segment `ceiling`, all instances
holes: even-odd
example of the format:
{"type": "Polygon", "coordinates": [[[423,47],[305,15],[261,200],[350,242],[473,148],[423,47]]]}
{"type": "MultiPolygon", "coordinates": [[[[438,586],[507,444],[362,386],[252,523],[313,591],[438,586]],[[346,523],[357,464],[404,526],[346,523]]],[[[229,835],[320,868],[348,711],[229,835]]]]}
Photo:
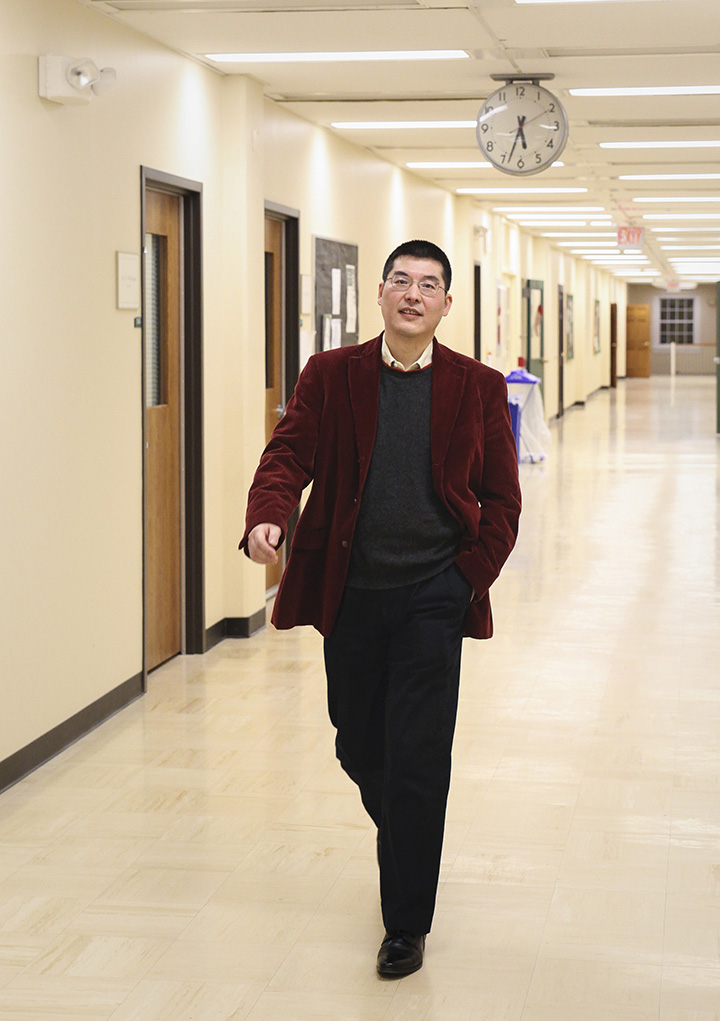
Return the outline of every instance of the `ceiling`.
{"type": "Polygon", "coordinates": [[[492,168],[416,169],[412,171],[451,191],[472,187],[504,189],[499,193],[473,196],[486,209],[522,205],[535,208],[586,206],[603,207],[596,220],[591,212],[575,226],[525,226],[533,234],[566,233],[550,241],[574,252],[604,241],[609,249],[615,225],[644,226],[647,263],[618,269],[629,280],[678,281],[682,287],[704,279],[720,279],[720,95],[579,97],[570,94],[571,88],[720,86],[720,0],[588,0],[584,2],[531,2],[515,0],[390,0],[379,4],[348,0],[78,0],[225,74],[247,74],[263,82],[266,95],[285,107],[400,166],[412,161],[482,161],[473,128],[348,129],[332,127],[333,122],[475,120],[481,103],[498,86],[491,74],[555,74],[548,86],[562,101],[569,117],[570,133],[562,164],[522,180],[492,168]],[[464,49],[471,59],[372,62],[217,63],[207,53],[464,49]],[[602,148],[600,142],[712,142],[716,147],[602,148]],[[625,180],[624,175],[714,175],[709,179],[625,180]],[[519,192],[520,188],[587,188],[578,194],[519,192]],[[581,233],[607,235],[582,240],[581,233]]]}

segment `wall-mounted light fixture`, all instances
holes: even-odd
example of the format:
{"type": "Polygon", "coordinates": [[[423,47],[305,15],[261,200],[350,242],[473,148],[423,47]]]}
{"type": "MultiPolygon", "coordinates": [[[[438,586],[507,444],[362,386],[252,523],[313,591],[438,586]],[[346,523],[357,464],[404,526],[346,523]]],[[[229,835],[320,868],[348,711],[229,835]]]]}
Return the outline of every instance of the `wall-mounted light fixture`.
{"type": "Polygon", "coordinates": [[[81,59],[61,56],[45,55],[38,58],[38,89],[40,97],[65,105],[81,105],[89,103],[94,95],[99,95],[113,87],[118,79],[115,69],[110,67],[99,69],[93,61],[88,58],[81,59]]]}

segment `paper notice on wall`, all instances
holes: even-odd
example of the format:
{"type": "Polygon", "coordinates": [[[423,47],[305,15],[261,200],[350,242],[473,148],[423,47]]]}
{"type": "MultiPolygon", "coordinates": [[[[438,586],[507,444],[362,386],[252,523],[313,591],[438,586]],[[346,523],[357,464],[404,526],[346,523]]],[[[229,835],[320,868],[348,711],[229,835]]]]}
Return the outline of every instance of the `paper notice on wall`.
{"type": "Polygon", "coordinates": [[[314,351],[314,339],[312,331],[300,330],[299,349],[300,371],[304,368],[314,351]]]}
{"type": "Polygon", "coordinates": [[[332,316],[325,314],[322,318],[322,326],[323,330],[322,341],[322,350],[329,350],[331,346],[331,330],[332,316]]]}
{"type": "Polygon", "coordinates": [[[332,268],[331,273],[332,299],[332,316],[339,316],[341,312],[342,273],[340,268],[332,268]]]}
{"type": "Polygon", "coordinates": [[[356,277],[354,265],[346,265],[346,324],[345,329],[347,333],[354,334],[357,330],[357,301],[355,281],[356,277]]]}
{"type": "Polygon", "coordinates": [[[341,347],[342,337],[342,320],[338,318],[333,318],[331,321],[331,348],[337,348],[341,347]]]}

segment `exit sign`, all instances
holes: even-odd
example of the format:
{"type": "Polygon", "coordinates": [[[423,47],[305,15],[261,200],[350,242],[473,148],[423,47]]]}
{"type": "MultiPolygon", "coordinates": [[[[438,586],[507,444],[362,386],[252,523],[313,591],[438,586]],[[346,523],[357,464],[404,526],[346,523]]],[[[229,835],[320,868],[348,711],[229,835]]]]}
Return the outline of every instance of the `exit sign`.
{"type": "Polygon", "coordinates": [[[625,247],[642,248],[644,241],[644,228],[635,226],[620,226],[617,232],[617,242],[619,247],[625,247]]]}

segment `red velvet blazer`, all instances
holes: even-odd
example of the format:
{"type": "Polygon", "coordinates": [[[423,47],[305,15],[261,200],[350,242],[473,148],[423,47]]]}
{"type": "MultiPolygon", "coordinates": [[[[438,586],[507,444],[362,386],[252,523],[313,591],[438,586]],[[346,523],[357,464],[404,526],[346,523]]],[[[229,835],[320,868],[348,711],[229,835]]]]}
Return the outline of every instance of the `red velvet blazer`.
{"type": "MultiPolygon", "coordinates": [[[[288,518],[299,503],[302,490],[312,481],[312,489],[295,531],[287,565],[277,593],[272,621],[279,630],[310,624],[326,636],[332,629],[344,589],[355,523],[373,450],[378,411],[381,359],[381,337],[360,345],[323,352],[311,357],[299,379],[293,395],[262,456],[249,493],[245,533],[239,546],[247,551],[248,533],[260,522],[279,524],[285,536],[288,518]]],[[[435,490],[462,527],[462,544],[456,562],[476,591],[466,619],[466,635],[477,638],[490,638],[493,629],[488,591],[515,544],[521,505],[516,448],[510,423],[505,380],[499,372],[433,341],[431,427],[432,472],[435,490]]]]}

